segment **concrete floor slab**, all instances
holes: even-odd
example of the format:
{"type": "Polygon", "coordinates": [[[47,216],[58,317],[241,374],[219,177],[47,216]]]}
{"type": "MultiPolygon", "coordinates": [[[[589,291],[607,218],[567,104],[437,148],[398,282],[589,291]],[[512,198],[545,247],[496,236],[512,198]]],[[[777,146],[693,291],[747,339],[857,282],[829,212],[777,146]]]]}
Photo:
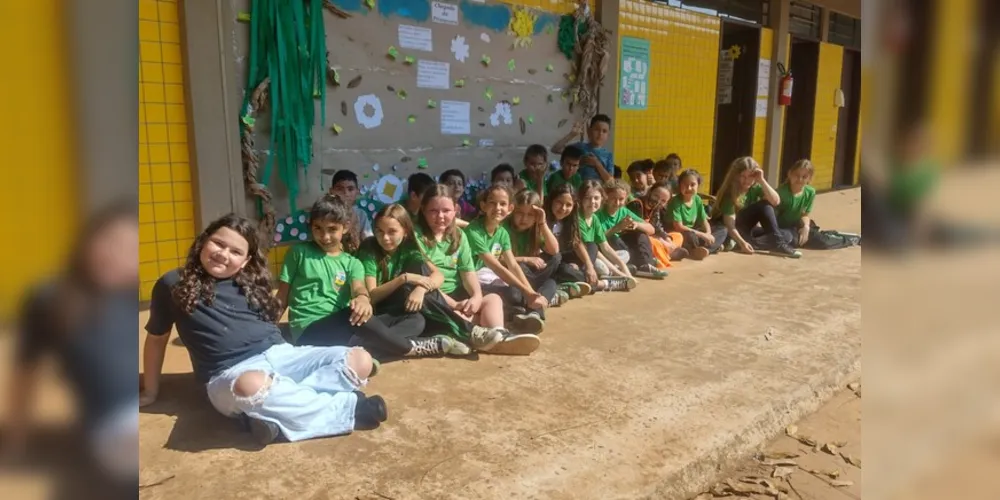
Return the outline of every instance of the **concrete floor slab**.
{"type": "MultiPolygon", "coordinates": [[[[389,403],[390,419],[381,429],[337,438],[278,444],[256,452],[249,435],[212,409],[193,379],[184,347],[169,346],[160,400],[141,414],[141,484],[172,476],[170,481],[141,491],[141,498],[467,499],[472,498],[569,499],[682,498],[703,488],[723,466],[739,459],[818,405],[860,369],[861,251],[857,249],[806,253],[801,260],[725,254],[700,262],[680,262],[664,282],[643,281],[632,293],[602,294],[551,311],[541,350],[527,358],[483,356],[477,361],[432,359],[390,363],[371,383],[367,392],[382,394],[389,403]]],[[[823,227],[860,231],[859,190],[821,194],[814,216],[823,227]]]]}

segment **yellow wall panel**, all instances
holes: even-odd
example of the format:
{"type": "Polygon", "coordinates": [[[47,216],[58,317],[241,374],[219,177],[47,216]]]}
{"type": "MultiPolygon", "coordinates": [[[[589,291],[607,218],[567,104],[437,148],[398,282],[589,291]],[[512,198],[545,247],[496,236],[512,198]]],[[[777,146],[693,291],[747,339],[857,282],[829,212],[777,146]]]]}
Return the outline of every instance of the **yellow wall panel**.
{"type": "Polygon", "coordinates": [[[829,189],[833,187],[833,172],[839,114],[839,109],[835,105],[835,90],[840,89],[843,64],[843,46],[821,43],[820,47],[817,80],[811,160],[815,169],[812,185],[818,189],[829,189]]]}
{"type": "Polygon", "coordinates": [[[0,95],[0,108],[5,111],[0,133],[13,147],[7,148],[6,168],[12,179],[0,184],[0,211],[5,215],[4,230],[9,240],[2,250],[5,273],[0,284],[0,321],[11,319],[25,289],[55,270],[62,264],[66,251],[72,244],[78,224],[78,185],[72,148],[72,138],[67,67],[71,62],[65,48],[62,2],[55,0],[5,1],[1,10],[5,18],[18,21],[9,23],[0,33],[0,43],[10,48],[5,65],[9,68],[0,95]]]}
{"type": "Polygon", "coordinates": [[[975,25],[976,2],[972,0],[950,0],[946,2],[936,2],[937,10],[935,17],[937,26],[932,57],[931,84],[931,123],[935,156],[950,164],[962,159],[966,152],[965,146],[968,112],[964,99],[957,96],[967,96],[971,88],[972,63],[971,36],[969,27],[975,25]]]}
{"type": "Polygon", "coordinates": [[[620,6],[619,21],[619,35],[650,40],[650,67],[647,110],[616,109],[614,152],[616,163],[624,169],[633,161],[649,158],[658,160],[673,152],[681,156],[685,168],[696,168],[703,176],[702,190],[707,192],[710,181],[715,123],[715,106],[721,24],[718,18],[642,1],[623,0],[620,6]]]}
{"type": "Polygon", "coordinates": [[[194,211],[187,141],[187,116],[183,97],[184,81],[179,41],[178,6],[174,0],[139,0],[140,59],[139,73],[140,93],[140,156],[139,161],[140,233],[143,243],[140,249],[140,260],[143,264],[140,273],[140,300],[149,300],[152,286],[160,275],[182,264],[194,236],[194,211]]]}

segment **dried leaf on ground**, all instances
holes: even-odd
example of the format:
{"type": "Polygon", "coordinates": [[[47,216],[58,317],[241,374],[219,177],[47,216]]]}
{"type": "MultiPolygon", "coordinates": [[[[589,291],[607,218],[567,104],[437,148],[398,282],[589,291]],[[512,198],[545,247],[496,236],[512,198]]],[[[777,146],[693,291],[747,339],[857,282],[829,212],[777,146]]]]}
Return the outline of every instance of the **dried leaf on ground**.
{"type": "Polygon", "coordinates": [[[858,382],[852,382],[847,385],[847,388],[852,391],[858,391],[860,388],[860,383],[858,382]]]}
{"type": "Polygon", "coordinates": [[[794,436],[797,434],[798,430],[798,426],[793,424],[788,426],[785,428],[786,435],[795,437],[794,436]]]}
{"type": "Polygon", "coordinates": [[[836,479],[840,477],[842,471],[838,470],[830,470],[824,472],[825,475],[832,479],[836,479]]]}
{"type": "Polygon", "coordinates": [[[861,459],[856,458],[849,454],[840,453],[840,455],[843,460],[848,463],[856,467],[861,468],[861,459]]]}
{"type": "Polygon", "coordinates": [[[782,479],[786,478],[793,473],[795,469],[791,467],[783,467],[779,466],[774,468],[772,472],[771,476],[775,478],[782,478],[782,479]]]}
{"type": "Polygon", "coordinates": [[[792,452],[770,452],[762,454],[762,457],[766,459],[788,459],[797,458],[801,456],[800,454],[792,452]]]}
{"type": "Polygon", "coordinates": [[[799,441],[799,442],[808,446],[816,446],[818,442],[814,439],[808,436],[802,435],[790,436],[792,437],[799,441]]]}
{"type": "Polygon", "coordinates": [[[838,446],[833,443],[827,443],[822,446],[821,450],[834,456],[838,456],[839,454],[838,446]]]}
{"type": "Polygon", "coordinates": [[[768,466],[799,466],[795,460],[787,459],[765,459],[761,461],[761,463],[768,466]]]}
{"type": "Polygon", "coordinates": [[[764,335],[764,339],[767,341],[771,340],[771,338],[773,338],[775,332],[774,331],[773,327],[768,327],[764,335]]]}
{"type": "Polygon", "coordinates": [[[830,485],[836,487],[848,487],[854,485],[854,481],[844,480],[832,480],[834,481],[830,481],[830,485]]]}
{"type": "Polygon", "coordinates": [[[846,441],[836,441],[832,443],[837,447],[840,448],[846,447],[848,444],[848,442],[846,441]]]}
{"type": "Polygon", "coordinates": [[[693,500],[710,500],[714,497],[709,493],[702,493],[692,499],[693,500]]]}
{"type": "Polygon", "coordinates": [[[777,496],[779,491],[773,488],[769,488],[758,484],[752,484],[738,483],[731,480],[726,480],[725,485],[731,493],[743,496],[756,494],[757,495],[777,496]]]}

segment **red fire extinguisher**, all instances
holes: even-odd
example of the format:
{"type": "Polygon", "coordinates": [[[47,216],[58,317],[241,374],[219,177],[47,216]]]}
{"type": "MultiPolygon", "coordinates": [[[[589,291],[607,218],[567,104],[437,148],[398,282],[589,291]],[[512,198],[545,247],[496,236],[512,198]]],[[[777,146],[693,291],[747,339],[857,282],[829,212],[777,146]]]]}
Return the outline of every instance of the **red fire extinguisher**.
{"type": "Polygon", "coordinates": [[[778,69],[781,74],[780,84],[779,105],[784,106],[790,106],[792,102],[793,88],[794,80],[791,72],[786,70],[786,69],[782,63],[778,63],[778,69]]]}

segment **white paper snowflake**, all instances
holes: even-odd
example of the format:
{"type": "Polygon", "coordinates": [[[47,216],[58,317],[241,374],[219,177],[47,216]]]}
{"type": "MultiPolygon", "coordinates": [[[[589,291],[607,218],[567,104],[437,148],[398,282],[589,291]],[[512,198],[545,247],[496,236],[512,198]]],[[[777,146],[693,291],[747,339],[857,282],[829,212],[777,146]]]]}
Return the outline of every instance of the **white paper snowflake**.
{"type": "Polygon", "coordinates": [[[469,55],[469,46],[466,42],[464,36],[458,35],[451,42],[450,49],[457,61],[465,62],[469,55]]]}
{"type": "Polygon", "coordinates": [[[499,126],[501,121],[506,125],[510,125],[513,123],[512,118],[512,111],[511,104],[506,101],[502,101],[495,104],[494,112],[490,116],[490,122],[493,127],[499,126]]]}

